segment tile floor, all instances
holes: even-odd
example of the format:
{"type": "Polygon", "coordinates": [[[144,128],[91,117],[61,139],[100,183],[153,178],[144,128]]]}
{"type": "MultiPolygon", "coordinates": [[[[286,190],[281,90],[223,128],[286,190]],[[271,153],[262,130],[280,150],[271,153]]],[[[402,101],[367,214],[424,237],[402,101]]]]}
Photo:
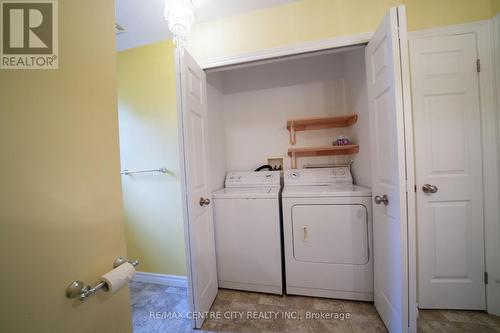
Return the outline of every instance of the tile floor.
{"type": "Polygon", "coordinates": [[[479,333],[500,332],[500,317],[496,316],[493,316],[481,311],[467,311],[445,310],[419,310],[418,327],[418,331],[424,333],[437,332],[462,332],[479,333]]]}
{"type": "MultiPolygon", "coordinates": [[[[297,296],[281,296],[221,289],[211,309],[212,318],[206,319],[202,330],[192,330],[190,320],[185,318],[189,309],[186,289],[146,283],[130,282],[134,333],[146,333],[195,332],[199,333],[212,332],[316,332],[387,332],[372,303],[297,296]]],[[[420,312],[419,323],[419,332],[500,332],[500,317],[491,316],[481,312],[465,311],[426,310],[420,312]]]]}
{"type": "Polygon", "coordinates": [[[191,332],[191,321],[187,319],[175,319],[161,318],[166,313],[186,313],[189,309],[187,290],[186,288],[180,288],[148,283],[130,282],[129,284],[131,295],[133,330],[134,333],[150,333],[191,332]]]}

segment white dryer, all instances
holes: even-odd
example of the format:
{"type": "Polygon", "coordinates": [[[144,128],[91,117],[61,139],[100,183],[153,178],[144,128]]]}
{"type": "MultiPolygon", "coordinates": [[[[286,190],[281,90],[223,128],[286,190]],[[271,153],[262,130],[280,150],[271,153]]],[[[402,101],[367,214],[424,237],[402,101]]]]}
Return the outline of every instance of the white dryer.
{"type": "Polygon", "coordinates": [[[348,167],[289,170],[285,172],[282,197],[286,284],[286,293],[291,294],[369,301],[373,300],[373,262],[371,196],[371,189],[353,185],[352,176],[348,167]]]}
{"type": "Polygon", "coordinates": [[[283,290],[282,276],[281,235],[279,196],[281,188],[280,171],[262,171],[260,172],[232,172],[227,175],[224,189],[217,191],[213,193],[214,205],[214,221],[218,282],[220,287],[225,288],[278,294],[282,294],[283,290]]]}

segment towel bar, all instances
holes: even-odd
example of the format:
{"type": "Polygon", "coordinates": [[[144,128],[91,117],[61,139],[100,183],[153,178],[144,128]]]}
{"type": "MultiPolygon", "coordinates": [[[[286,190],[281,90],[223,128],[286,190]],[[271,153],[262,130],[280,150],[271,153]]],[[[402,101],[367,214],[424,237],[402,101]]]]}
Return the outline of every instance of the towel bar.
{"type": "Polygon", "coordinates": [[[168,172],[167,168],[163,167],[156,169],[134,170],[132,171],[126,169],[122,171],[121,172],[122,175],[128,175],[138,173],[149,173],[153,172],[166,173],[168,172]]]}

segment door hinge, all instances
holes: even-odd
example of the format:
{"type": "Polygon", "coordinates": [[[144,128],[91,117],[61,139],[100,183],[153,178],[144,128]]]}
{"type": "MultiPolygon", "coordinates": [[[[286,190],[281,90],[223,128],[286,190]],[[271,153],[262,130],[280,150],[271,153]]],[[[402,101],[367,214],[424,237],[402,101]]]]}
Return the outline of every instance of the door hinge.
{"type": "Polygon", "coordinates": [[[481,64],[480,59],[477,59],[476,62],[476,68],[478,73],[481,72],[481,64]]]}
{"type": "Polygon", "coordinates": [[[414,191],[416,194],[417,190],[417,186],[415,183],[414,187],[414,191]]]}
{"type": "Polygon", "coordinates": [[[488,282],[488,272],[484,272],[484,282],[487,286],[488,282]]]}

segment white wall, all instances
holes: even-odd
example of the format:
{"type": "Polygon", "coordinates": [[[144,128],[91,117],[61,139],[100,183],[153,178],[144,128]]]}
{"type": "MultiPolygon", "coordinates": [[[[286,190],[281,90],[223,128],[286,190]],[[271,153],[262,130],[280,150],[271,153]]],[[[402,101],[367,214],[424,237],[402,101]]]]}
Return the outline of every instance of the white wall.
{"type": "Polygon", "coordinates": [[[368,101],[367,93],[364,49],[346,52],[344,55],[346,64],[345,71],[348,78],[346,89],[348,105],[347,106],[352,113],[358,113],[358,122],[352,128],[352,137],[355,138],[360,145],[360,149],[354,160],[356,160],[352,167],[353,176],[357,184],[362,186],[371,187],[370,139],[369,126],[368,101]]]}
{"type": "MultiPolygon", "coordinates": [[[[333,140],[339,135],[348,135],[361,146],[360,155],[354,157],[355,161],[354,170],[362,185],[370,186],[368,117],[367,112],[364,66],[364,50],[361,48],[353,51],[304,57],[244,67],[209,74],[209,106],[211,117],[215,109],[221,111],[218,100],[221,96],[216,93],[215,85],[219,87],[222,94],[223,120],[216,114],[217,122],[224,122],[224,133],[212,134],[213,138],[211,145],[218,151],[216,160],[212,159],[212,164],[220,171],[221,155],[220,142],[225,140],[225,160],[227,171],[248,171],[267,163],[267,158],[284,157],[285,168],[290,168],[290,159],[286,153],[290,145],[286,123],[287,119],[316,116],[342,115],[357,112],[360,116],[356,127],[301,132],[297,133],[297,147],[331,145],[333,140]]],[[[351,157],[338,156],[331,157],[300,158],[297,163],[299,168],[308,163],[343,163],[351,157]]],[[[215,182],[220,183],[221,173],[212,171],[215,182]]],[[[210,131],[217,131],[221,128],[213,125],[210,131]]]]}

